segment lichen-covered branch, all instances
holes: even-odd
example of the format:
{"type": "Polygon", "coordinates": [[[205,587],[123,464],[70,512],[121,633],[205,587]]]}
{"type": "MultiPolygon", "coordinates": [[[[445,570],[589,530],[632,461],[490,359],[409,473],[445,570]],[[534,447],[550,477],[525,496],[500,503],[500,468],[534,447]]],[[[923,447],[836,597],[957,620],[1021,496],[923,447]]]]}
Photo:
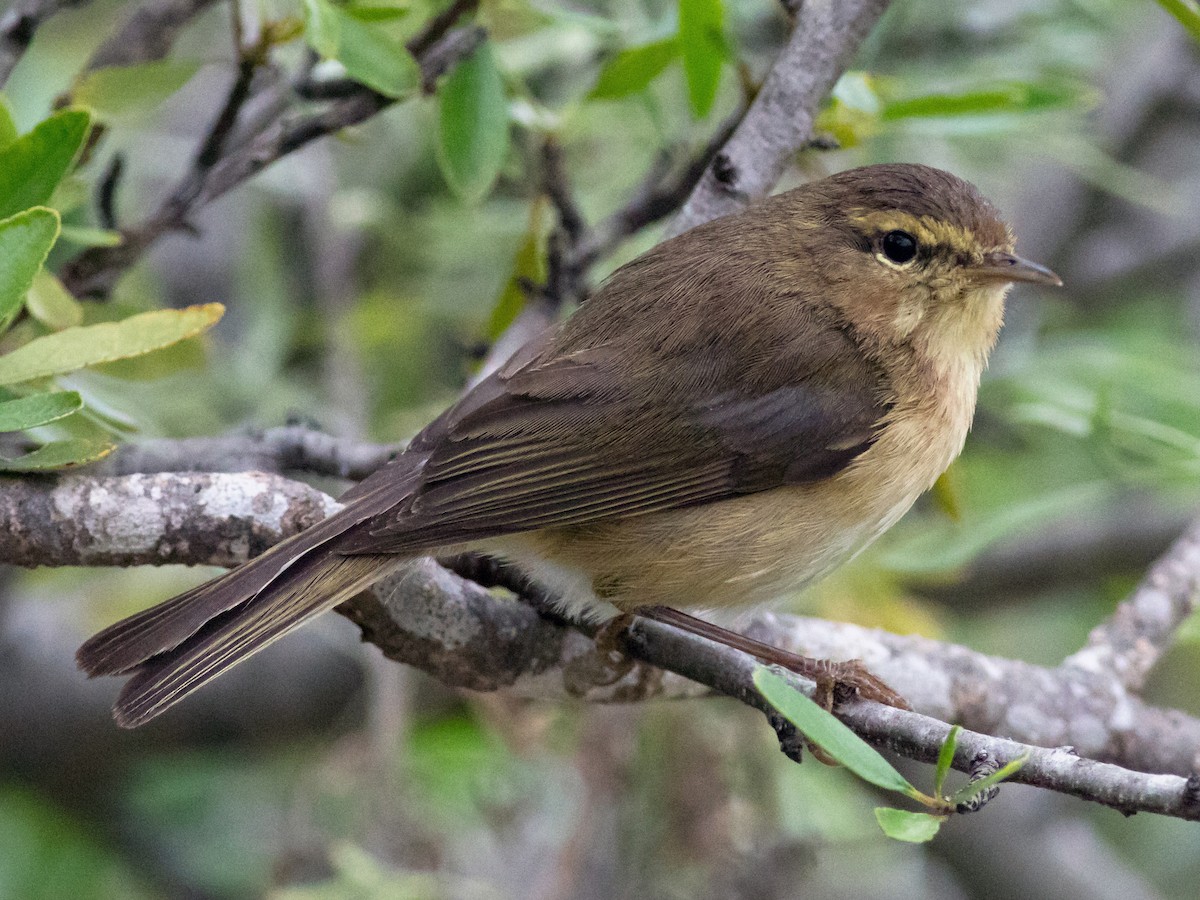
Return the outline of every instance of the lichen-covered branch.
{"type": "MultiPolygon", "coordinates": [[[[857,732],[914,759],[933,759],[951,721],[964,725],[962,766],[981,748],[1002,762],[1028,750],[1032,759],[1016,780],[1102,802],[1127,812],[1148,811],[1200,819],[1200,806],[1184,779],[1197,767],[1200,722],[1180,713],[1150,708],[1113,678],[1070,665],[1047,669],[917,637],[899,636],[821,620],[765,615],[750,623],[755,637],[811,656],[860,659],[906,696],[919,713],[907,713],[861,702],[839,711],[857,732]],[[1030,746],[1073,747],[1073,753],[1032,751],[1030,746]]],[[[762,709],[750,679],[755,663],[746,656],[654,622],[639,622],[626,641],[627,653],[641,664],[624,674],[586,635],[515,600],[505,600],[423,558],[341,608],[387,656],[422,668],[449,683],[477,690],[505,689],[525,696],[578,698],[593,702],[629,701],[717,692],[762,709]]],[[[17,565],[129,565],[149,563],[235,564],[337,509],[337,503],[314,489],[268,474],[163,474],[102,478],[74,476],[42,481],[8,479],[0,482],[0,560],[17,565]]],[[[1191,591],[1191,583],[1183,579],[1158,589],[1191,591]]]]}
{"type": "Polygon", "coordinates": [[[1169,646],[1180,624],[1194,612],[1200,603],[1200,521],[1196,521],[1149,570],[1133,594],[1119,606],[1111,617],[1092,631],[1086,646],[1064,661],[1064,667],[1114,678],[1123,688],[1133,691],[1140,690],[1154,665],[1169,646]]]}
{"type": "Polygon", "coordinates": [[[809,143],[818,108],[854,56],[861,43],[888,6],[888,0],[807,0],[799,5],[793,32],[745,117],[706,170],[695,190],[668,229],[673,235],[720,216],[730,214],[768,193],[775,185],[792,155],[809,143]]]}

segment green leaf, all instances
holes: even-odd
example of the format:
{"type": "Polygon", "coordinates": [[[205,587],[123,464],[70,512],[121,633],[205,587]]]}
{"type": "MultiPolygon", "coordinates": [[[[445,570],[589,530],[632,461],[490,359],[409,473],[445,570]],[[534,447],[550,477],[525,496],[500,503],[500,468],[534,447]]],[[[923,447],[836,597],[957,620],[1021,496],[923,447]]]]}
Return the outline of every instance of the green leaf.
{"type": "Polygon", "coordinates": [[[638,46],[624,49],[607,62],[600,72],[596,84],[588,95],[589,99],[610,100],[622,98],[642,91],[667,68],[670,63],[679,56],[679,42],[675,35],[667,38],[638,46]]]}
{"type": "Polygon", "coordinates": [[[495,341],[508,328],[524,308],[528,297],[523,282],[543,283],[547,277],[543,216],[544,201],[535,201],[531,208],[530,223],[524,239],[514,256],[512,272],[491,312],[486,330],[488,341],[495,341]]]}
{"type": "Polygon", "coordinates": [[[691,110],[696,118],[704,118],[711,111],[719,84],[721,70],[726,53],[723,32],[723,10],[721,0],[679,0],[679,41],[683,59],[691,110]]]}
{"type": "Polygon", "coordinates": [[[969,784],[953,795],[950,799],[950,803],[957,804],[969,802],[980,794],[1010,777],[1022,768],[1029,758],[1030,754],[1026,753],[1010,762],[992,774],[969,784]]]}
{"type": "Polygon", "coordinates": [[[895,791],[911,797],[920,797],[920,793],[877,752],[841,722],[768,668],[760,666],[756,668],[753,678],[755,685],[766,700],[811,741],[860,778],[883,789],[895,791]]]}
{"type": "Polygon", "coordinates": [[[945,523],[922,529],[911,537],[891,544],[881,556],[879,561],[889,570],[913,575],[927,573],[952,571],[966,565],[991,544],[1011,535],[1027,532],[1036,526],[1068,516],[1085,516],[1109,495],[1105,482],[1095,481],[1046,492],[1030,497],[1013,500],[1011,504],[979,518],[945,523]]]}
{"type": "Polygon", "coordinates": [[[919,812],[912,812],[894,808],[878,807],[874,809],[876,818],[885,835],[896,840],[912,843],[924,843],[930,841],[938,832],[945,818],[919,812]]]}
{"type": "Polygon", "coordinates": [[[150,111],[184,86],[196,73],[202,65],[201,61],[164,59],[127,66],[104,67],[86,72],[76,85],[72,95],[74,102],[92,109],[102,118],[107,119],[150,111]]]}
{"type": "Polygon", "coordinates": [[[439,87],[440,105],[438,159],[444,177],[453,191],[468,202],[477,201],[487,194],[497,178],[509,148],[508,110],[504,86],[490,43],[484,43],[466,60],[462,61],[439,87]]]}
{"type": "Polygon", "coordinates": [[[362,20],[326,0],[305,0],[306,25],[305,32],[307,41],[320,56],[336,60],[342,64],[351,78],[389,97],[400,97],[412,92],[420,82],[420,70],[418,64],[402,43],[392,38],[376,24],[362,20]]]}
{"type": "Polygon", "coordinates": [[[959,725],[953,725],[940,749],[936,767],[934,797],[942,798],[943,785],[952,765],[957,745],[958,736],[961,729],[959,725]]]}
{"type": "Polygon", "coordinates": [[[59,233],[59,216],[53,210],[37,207],[0,221],[0,333],[5,330],[20,310],[26,294],[43,264],[59,233]]]}
{"type": "Polygon", "coordinates": [[[1158,0],[1159,4],[1168,12],[1178,20],[1195,40],[1200,41],[1200,5],[1194,0],[1158,0]]]}
{"type": "Polygon", "coordinates": [[[118,322],[75,327],[35,339],[0,358],[0,386],[63,374],[89,366],[142,355],[197,335],[212,326],[225,311],[221,304],[211,303],[178,310],[169,309],[143,313],[118,322]]]}
{"type": "Polygon", "coordinates": [[[86,110],[66,109],[44,120],[26,134],[14,140],[0,151],[0,220],[31,207],[45,204],[76,158],[87,136],[90,118],[86,110]]]}
{"type": "Polygon", "coordinates": [[[115,445],[109,442],[86,439],[69,439],[46,444],[29,453],[14,459],[0,458],[0,471],[23,472],[54,470],[95,461],[106,456],[115,449],[115,445]]]}
{"type": "Polygon", "coordinates": [[[0,92],[0,149],[8,145],[18,137],[19,133],[13,117],[11,107],[6,97],[0,92]]]}
{"type": "Polygon", "coordinates": [[[32,284],[25,298],[25,308],[32,317],[52,330],[57,331],[81,324],[83,317],[83,309],[80,303],[70,294],[57,277],[43,268],[35,276],[32,284]]]}
{"type": "Polygon", "coordinates": [[[61,236],[62,241],[84,247],[112,247],[119,246],[123,241],[123,235],[118,231],[93,227],[70,225],[62,225],[61,236]]]}
{"type": "Polygon", "coordinates": [[[368,22],[387,22],[394,21],[407,16],[411,13],[411,8],[405,5],[368,4],[350,3],[344,7],[345,12],[359,21],[368,22]]]}
{"type": "Polygon", "coordinates": [[[880,118],[886,122],[902,119],[973,116],[1001,113],[1028,113],[1070,107],[1090,105],[1093,101],[1090,92],[1074,82],[1063,81],[1046,83],[1012,82],[989,85],[987,89],[950,93],[933,94],[893,100],[886,103],[880,113],[880,118]]]}
{"type": "Polygon", "coordinates": [[[62,391],[33,395],[0,403],[0,432],[9,432],[20,431],[52,422],[78,411],[83,406],[80,394],[74,391],[62,391]]]}

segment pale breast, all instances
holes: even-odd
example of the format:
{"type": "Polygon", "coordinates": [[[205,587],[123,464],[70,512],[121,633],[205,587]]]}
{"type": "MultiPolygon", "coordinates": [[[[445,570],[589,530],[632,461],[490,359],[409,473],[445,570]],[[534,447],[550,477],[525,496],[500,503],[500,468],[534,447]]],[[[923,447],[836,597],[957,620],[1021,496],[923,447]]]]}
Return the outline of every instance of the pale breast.
{"type": "Polygon", "coordinates": [[[911,398],[895,405],[877,441],[838,476],[806,485],[793,486],[683,509],[507,537],[489,543],[488,549],[516,562],[563,596],[563,605],[571,611],[601,617],[651,604],[710,609],[766,603],[820,578],[862,550],[897,521],[961,451],[973,414],[980,367],[964,359],[958,371],[937,373],[941,385],[905,385],[899,396],[911,398]]]}

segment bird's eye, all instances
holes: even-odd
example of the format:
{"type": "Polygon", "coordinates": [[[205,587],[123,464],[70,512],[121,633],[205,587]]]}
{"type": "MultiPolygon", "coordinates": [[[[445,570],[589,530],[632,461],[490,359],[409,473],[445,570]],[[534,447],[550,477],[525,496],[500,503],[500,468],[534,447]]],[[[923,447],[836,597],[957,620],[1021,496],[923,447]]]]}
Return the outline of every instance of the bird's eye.
{"type": "Polygon", "coordinates": [[[892,262],[898,264],[905,264],[914,259],[917,253],[917,243],[915,238],[908,233],[900,230],[893,230],[884,235],[880,244],[883,254],[892,262]]]}

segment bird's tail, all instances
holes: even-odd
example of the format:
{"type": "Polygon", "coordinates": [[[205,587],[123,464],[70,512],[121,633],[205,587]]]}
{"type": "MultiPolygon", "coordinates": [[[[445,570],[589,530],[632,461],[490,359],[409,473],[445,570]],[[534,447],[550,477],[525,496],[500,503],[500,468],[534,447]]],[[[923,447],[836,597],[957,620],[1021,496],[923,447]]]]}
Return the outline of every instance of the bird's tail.
{"type": "Polygon", "coordinates": [[[407,557],[388,555],[339,555],[338,539],[372,512],[386,507],[387,496],[369,496],[333,516],[280,543],[263,554],[224,575],[111,626],[86,641],[77,652],[78,665],[89,675],[131,675],[114,705],[114,716],[120,725],[131,728],[145,723],[224,671],[385,576],[407,557]]]}

